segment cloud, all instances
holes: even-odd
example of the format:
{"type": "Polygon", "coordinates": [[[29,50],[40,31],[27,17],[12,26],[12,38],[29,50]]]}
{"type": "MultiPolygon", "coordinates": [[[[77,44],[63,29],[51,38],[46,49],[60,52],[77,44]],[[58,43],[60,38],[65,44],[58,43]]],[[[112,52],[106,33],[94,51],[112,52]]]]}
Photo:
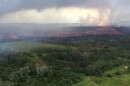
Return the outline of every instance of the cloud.
{"type": "Polygon", "coordinates": [[[10,13],[0,17],[0,23],[77,23],[82,22],[79,19],[80,17],[87,18],[89,17],[89,21],[84,22],[87,24],[94,24],[98,23],[94,21],[97,20],[99,17],[99,11],[96,9],[88,9],[82,8],[70,7],[66,7],[64,8],[57,9],[53,8],[48,8],[40,11],[34,10],[36,9],[30,10],[23,10],[12,13],[10,13]],[[91,15],[91,19],[90,17],[91,15]]]}
{"type": "Polygon", "coordinates": [[[109,0],[0,0],[0,13],[2,14],[10,12],[12,12],[25,9],[36,9],[41,10],[47,8],[55,8],[70,7],[77,7],[92,8],[104,8],[109,7],[110,3],[109,0]]]}
{"type": "Polygon", "coordinates": [[[130,20],[130,4],[129,6],[130,0],[0,0],[0,22],[44,22],[51,22],[51,23],[55,22],[59,22],[63,23],[66,22],[70,23],[77,22],[84,22],[88,24],[98,24],[99,22],[103,22],[101,24],[105,22],[110,23],[117,23],[123,20],[130,20]],[[98,10],[98,11],[99,17],[97,18],[93,17],[94,11],[93,14],[90,10],[92,9],[94,9],[98,10]],[[84,9],[88,10],[89,9],[90,12],[85,14],[80,11],[81,10],[75,11],[78,9],[84,9]],[[71,8],[75,8],[74,13],[72,10],[67,11],[63,11],[66,7],[66,9],[71,8]],[[81,14],[79,15],[78,13],[82,13],[82,16],[81,14]],[[67,14],[65,15],[60,15],[62,14],[67,14]],[[70,13],[65,13],[65,12],[69,12],[70,13]],[[96,21],[96,23],[94,22],[92,21],[96,21]],[[62,8],[62,11],[59,10],[61,10],[62,8]]]}

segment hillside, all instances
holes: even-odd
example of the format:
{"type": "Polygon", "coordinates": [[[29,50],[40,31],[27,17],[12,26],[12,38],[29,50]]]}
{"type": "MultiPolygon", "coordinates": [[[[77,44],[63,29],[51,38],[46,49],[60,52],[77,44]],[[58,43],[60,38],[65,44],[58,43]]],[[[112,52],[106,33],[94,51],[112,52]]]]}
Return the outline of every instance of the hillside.
{"type": "Polygon", "coordinates": [[[0,48],[2,52],[1,51],[0,60],[0,78],[1,86],[54,86],[129,86],[129,82],[130,68],[130,46],[127,42],[128,39],[125,39],[125,40],[121,38],[121,39],[113,41],[103,41],[99,40],[82,42],[78,43],[53,43],[31,42],[19,42],[1,43],[0,48]]]}
{"type": "Polygon", "coordinates": [[[49,41],[49,38],[53,38],[53,37],[57,38],[58,36],[58,38],[63,37],[79,37],[86,36],[84,37],[91,36],[100,36],[104,35],[111,36],[116,36],[129,35],[130,31],[129,29],[130,27],[109,26],[103,26],[105,27],[97,26],[82,26],[78,25],[76,26],[72,25],[68,25],[60,24],[62,25],[56,24],[49,24],[51,25],[47,24],[0,24],[0,42],[8,42],[13,41],[11,42],[20,41],[49,41]],[[11,26],[11,30],[10,28],[11,26]]]}

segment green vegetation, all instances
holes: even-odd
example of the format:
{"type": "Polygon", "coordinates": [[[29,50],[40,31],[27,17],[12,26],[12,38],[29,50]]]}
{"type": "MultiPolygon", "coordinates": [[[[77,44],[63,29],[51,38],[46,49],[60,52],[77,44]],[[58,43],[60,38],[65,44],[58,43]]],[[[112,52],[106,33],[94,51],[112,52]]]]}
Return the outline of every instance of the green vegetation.
{"type": "Polygon", "coordinates": [[[77,43],[50,43],[28,42],[17,42],[9,44],[4,44],[3,43],[0,47],[5,46],[7,47],[5,48],[0,48],[2,49],[0,55],[0,86],[130,86],[130,81],[129,83],[130,77],[130,46],[128,42],[124,40],[112,41],[103,41],[99,40],[101,41],[89,41],[77,43]],[[7,46],[7,45],[9,46],[9,50],[7,46]]]}
{"type": "Polygon", "coordinates": [[[130,75],[130,74],[125,74],[127,75],[114,76],[110,78],[108,77],[103,76],[105,77],[87,77],[89,76],[83,78],[85,79],[81,82],[77,84],[71,86],[130,86],[130,81],[129,83],[130,77],[129,79],[130,75]]]}

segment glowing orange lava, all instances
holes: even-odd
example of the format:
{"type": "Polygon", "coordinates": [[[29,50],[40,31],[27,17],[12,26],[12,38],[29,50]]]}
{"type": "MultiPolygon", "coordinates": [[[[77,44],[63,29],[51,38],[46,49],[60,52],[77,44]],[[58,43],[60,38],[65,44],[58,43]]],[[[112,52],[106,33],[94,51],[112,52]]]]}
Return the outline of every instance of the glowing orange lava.
{"type": "Polygon", "coordinates": [[[108,22],[106,21],[102,21],[97,25],[102,26],[107,26],[108,24],[108,22]]]}

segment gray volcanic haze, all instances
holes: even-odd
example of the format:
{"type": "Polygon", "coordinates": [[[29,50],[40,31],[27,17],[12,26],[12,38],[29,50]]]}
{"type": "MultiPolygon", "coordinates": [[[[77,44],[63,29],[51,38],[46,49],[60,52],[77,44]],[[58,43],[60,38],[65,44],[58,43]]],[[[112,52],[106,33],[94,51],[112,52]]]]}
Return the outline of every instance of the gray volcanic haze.
{"type": "Polygon", "coordinates": [[[78,23],[88,25],[97,25],[101,26],[108,25],[124,25],[128,26],[130,21],[130,4],[129,6],[130,0],[0,0],[0,23],[78,23]]]}

